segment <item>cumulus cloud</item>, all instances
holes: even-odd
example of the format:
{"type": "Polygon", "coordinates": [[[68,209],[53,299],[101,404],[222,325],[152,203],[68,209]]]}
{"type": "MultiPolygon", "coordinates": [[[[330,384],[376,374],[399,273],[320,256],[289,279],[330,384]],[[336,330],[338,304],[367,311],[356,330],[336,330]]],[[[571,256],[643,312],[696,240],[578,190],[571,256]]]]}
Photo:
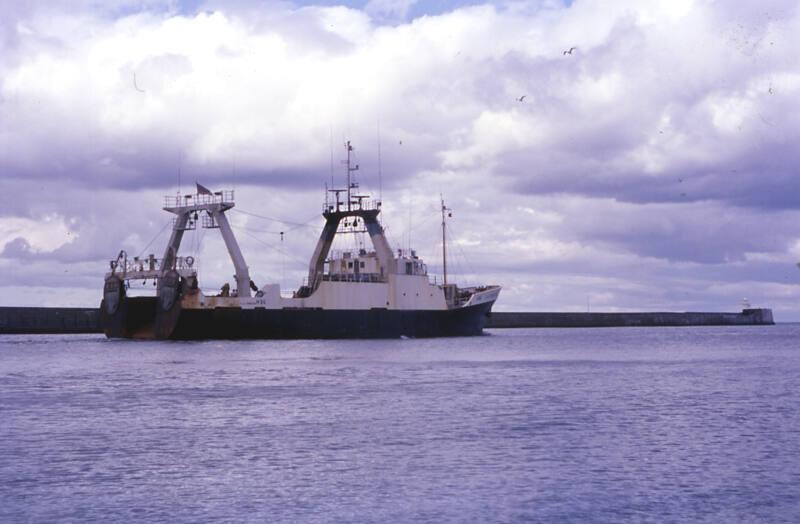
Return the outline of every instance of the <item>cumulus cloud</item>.
{"type": "MultiPolygon", "coordinates": [[[[0,25],[0,242],[3,261],[46,259],[91,274],[90,261],[112,257],[121,247],[139,251],[169,220],[157,208],[159,194],[197,179],[208,185],[239,187],[240,207],[293,222],[305,222],[313,214],[324,183],[340,173],[338,149],[346,138],[356,143],[362,184],[385,193],[388,230],[397,244],[416,243],[436,270],[437,203],[440,190],[455,209],[453,245],[471,255],[472,267],[460,271],[466,280],[496,280],[509,286],[498,308],[581,309],[590,294],[603,308],[732,308],[741,291],[800,319],[788,267],[796,255],[799,198],[797,191],[800,72],[796,48],[800,19],[795,2],[779,0],[750,4],[687,0],[667,3],[585,0],[562,2],[455,4],[427,13],[417,1],[370,1],[357,5],[221,3],[119,2],[113,4],[33,2],[7,9],[0,25]]],[[[297,285],[316,232],[305,226],[280,243],[276,233],[289,227],[242,214],[237,219],[242,243],[261,279],[297,285]]],[[[228,271],[224,253],[208,238],[202,251],[208,268],[228,271]]]]}

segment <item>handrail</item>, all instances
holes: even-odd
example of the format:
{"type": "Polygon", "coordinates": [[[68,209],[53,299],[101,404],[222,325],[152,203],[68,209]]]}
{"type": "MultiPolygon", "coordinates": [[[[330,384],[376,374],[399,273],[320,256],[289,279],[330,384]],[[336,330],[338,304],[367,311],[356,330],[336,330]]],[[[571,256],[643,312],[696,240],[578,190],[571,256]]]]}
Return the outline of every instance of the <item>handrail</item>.
{"type": "Polygon", "coordinates": [[[224,190],[211,193],[204,193],[164,196],[164,208],[191,208],[204,205],[219,204],[234,204],[234,190],[224,190]]]}
{"type": "MultiPolygon", "coordinates": [[[[147,273],[156,272],[160,270],[162,259],[151,256],[146,258],[141,259],[137,257],[133,259],[125,259],[122,261],[114,260],[110,261],[110,265],[112,274],[120,274],[124,276],[129,273],[147,273]]],[[[193,256],[181,256],[173,258],[173,263],[171,269],[180,270],[193,270],[196,262],[193,256]]]]}
{"type": "Polygon", "coordinates": [[[323,213],[342,212],[352,212],[365,211],[380,210],[382,203],[380,200],[374,199],[354,199],[349,208],[348,207],[346,202],[326,201],[322,207],[323,213]]]}
{"type": "Polygon", "coordinates": [[[382,283],[386,280],[378,273],[336,273],[332,274],[326,274],[322,275],[322,281],[339,282],[349,282],[372,283],[382,283]]]}

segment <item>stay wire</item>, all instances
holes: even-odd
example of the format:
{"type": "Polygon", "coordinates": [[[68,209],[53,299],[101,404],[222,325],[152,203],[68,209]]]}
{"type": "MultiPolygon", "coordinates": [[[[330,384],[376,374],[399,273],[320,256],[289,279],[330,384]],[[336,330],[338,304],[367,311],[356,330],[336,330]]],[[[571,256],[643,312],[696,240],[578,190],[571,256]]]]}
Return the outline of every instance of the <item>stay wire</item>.
{"type": "MultiPolygon", "coordinates": [[[[478,274],[475,270],[475,268],[470,261],[465,252],[462,248],[460,244],[454,243],[454,244],[462,258],[466,269],[470,275],[477,277],[478,274]]],[[[452,227],[449,225],[445,226],[454,234],[451,236],[455,237],[456,235],[455,231],[452,231],[452,227]]]]}
{"type": "Polygon", "coordinates": [[[245,229],[240,226],[235,226],[231,225],[232,228],[242,230],[243,233],[263,245],[295,260],[304,264],[307,262],[298,257],[270,243],[265,241],[250,233],[245,229]]]}
{"type": "Polygon", "coordinates": [[[302,223],[284,220],[279,219],[246,211],[240,209],[234,208],[233,211],[250,216],[283,224],[296,227],[294,228],[305,227],[311,227],[307,225],[312,219],[302,223]]]}
{"type": "Polygon", "coordinates": [[[170,218],[164,225],[148,243],[142,250],[138,257],[140,259],[147,250],[153,243],[164,231],[173,221],[170,218]]]}

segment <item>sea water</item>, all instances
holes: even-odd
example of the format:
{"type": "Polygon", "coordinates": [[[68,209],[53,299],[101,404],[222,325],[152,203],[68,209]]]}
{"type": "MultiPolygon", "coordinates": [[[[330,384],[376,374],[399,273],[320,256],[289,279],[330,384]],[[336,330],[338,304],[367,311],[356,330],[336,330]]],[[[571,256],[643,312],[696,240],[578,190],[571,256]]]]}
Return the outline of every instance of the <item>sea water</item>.
{"type": "Polygon", "coordinates": [[[99,336],[0,336],[0,522],[205,522],[431,522],[624,521],[798,522],[800,513],[800,324],[758,327],[551,329],[494,330],[484,337],[366,341],[245,341],[167,342],[111,341],[99,336]]]}

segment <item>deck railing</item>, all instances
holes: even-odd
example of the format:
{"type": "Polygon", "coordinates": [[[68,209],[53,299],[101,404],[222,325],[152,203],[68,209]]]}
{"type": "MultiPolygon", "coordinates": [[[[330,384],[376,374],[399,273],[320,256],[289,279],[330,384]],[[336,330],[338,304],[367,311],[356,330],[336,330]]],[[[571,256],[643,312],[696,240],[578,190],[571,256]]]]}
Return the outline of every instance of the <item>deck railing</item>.
{"type": "Polygon", "coordinates": [[[382,204],[380,200],[372,199],[353,199],[349,211],[346,202],[327,201],[322,205],[323,213],[355,211],[361,211],[380,210],[382,204]]]}
{"type": "MultiPolygon", "coordinates": [[[[156,273],[160,271],[161,263],[161,259],[153,257],[142,258],[135,257],[132,259],[112,260],[110,266],[112,272],[123,276],[131,276],[136,279],[136,275],[144,275],[156,273]]],[[[183,256],[175,258],[171,268],[180,271],[194,270],[196,262],[193,256],[183,256]]]]}
{"type": "Polygon", "coordinates": [[[386,281],[379,273],[335,273],[333,274],[326,274],[322,276],[322,281],[341,282],[353,282],[376,283],[381,283],[386,281]]]}
{"type": "Polygon", "coordinates": [[[180,195],[164,196],[164,208],[189,208],[203,205],[220,204],[228,204],[232,205],[234,202],[234,190],[224,190],[211,193],[203,193],[180,195]]]}

